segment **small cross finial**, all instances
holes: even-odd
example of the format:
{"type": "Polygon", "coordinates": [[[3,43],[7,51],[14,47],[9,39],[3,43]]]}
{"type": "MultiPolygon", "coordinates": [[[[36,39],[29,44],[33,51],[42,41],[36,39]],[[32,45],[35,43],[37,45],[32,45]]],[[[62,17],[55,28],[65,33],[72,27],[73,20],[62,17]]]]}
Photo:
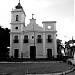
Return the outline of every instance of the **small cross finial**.
{"type": "Polygon", "coordinates": [[[19,4],[20,2],[20,0],[19,0],[19,4]]]}
{"type": "Polygon", "coordinates": [[[33,16],[35,14],[32,14],[32,19],[34,19],[33,16]]]}

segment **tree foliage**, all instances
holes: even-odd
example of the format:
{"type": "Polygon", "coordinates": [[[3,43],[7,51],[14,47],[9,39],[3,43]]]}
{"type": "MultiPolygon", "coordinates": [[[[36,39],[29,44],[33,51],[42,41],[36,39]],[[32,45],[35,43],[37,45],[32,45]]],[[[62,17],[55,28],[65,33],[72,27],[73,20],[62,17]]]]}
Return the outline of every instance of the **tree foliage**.
{"type": "Polygon", "coordinates": [[[65,43],[65,48],[66,48],[68,53],[67,56],[73,56],[73,55],[75,51],[75,40],[73,39],[71,40],[70,40],[66,42],[65,43]]]}
{"type": "Polygon", "coordinates": [[[62,40],[58,39],[57,40],[57,51],[58,55],[57,56],[59,60],[61,60],[63,56],[62,52],[60,51],[65,48],[63,47],[62,43],[62,40]]]}
{"type": "Polygon", "coordinates": [[[2,28],[0,25],[0,59],[6,59],[8,57],[8,53],[9,51],[7,47],[11,46],[10,45],[10,32],[9,34],[10,30],[7,28],[2,28]]]}
{"type": "Polygon", "coordinates": [[[62,40],[58,39],[57,40],[57,53],[60,54],[61,54],[61,50],[63,47],[62,42],[61,44],[62,40]]]}

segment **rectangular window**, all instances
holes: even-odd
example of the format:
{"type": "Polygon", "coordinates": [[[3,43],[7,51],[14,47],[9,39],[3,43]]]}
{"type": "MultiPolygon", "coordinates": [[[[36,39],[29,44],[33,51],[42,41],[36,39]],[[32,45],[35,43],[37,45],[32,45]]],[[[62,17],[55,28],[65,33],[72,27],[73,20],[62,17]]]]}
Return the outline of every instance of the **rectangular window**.
{"type": "Polygon", "coordinates": [[[29,42],[28,37],[28,35],[25,35],[24,38],[24,43],[28,43],[29,42]]]}
{"type": "Polygon", "coordinates": [[[16,15],[16,21],[18,21],[19,17],[20,16],[16,15]]]}
{"type": "Polygon", "coordinates": [[[52,36],[50,35],[48,35],[47,43],[48,41],[48,43],[52,43],[52,36]]]}
{"type": "Polygon", "coordinates": [[[18,35],[16,35],[15,37],[14,35],[14,39],[13,42],[15,43],[19,43],[18,35]]]}
{"type": "Polygon", "coordinates": [[[41,35],[38,35],[37,38],[37,43],[42,43],[41,35]]]}

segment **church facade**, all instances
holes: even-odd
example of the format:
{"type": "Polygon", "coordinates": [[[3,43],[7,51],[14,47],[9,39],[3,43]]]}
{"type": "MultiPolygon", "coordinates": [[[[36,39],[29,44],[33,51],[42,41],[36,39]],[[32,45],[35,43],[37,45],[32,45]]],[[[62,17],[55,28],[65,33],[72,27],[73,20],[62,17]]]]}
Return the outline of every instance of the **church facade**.
{"type": "Polygon", "coordinates": [[[44,21],[42,22],[43,26],[43,28],[41,27],[37,24],[36,23],[36,19],[33,18],[33,13],[32,15],[32,19],[30,19],[30,22],[26,27],[25,23],[25,19],[26,15],[24,11],[22,5],[21,7],[20,1],[17,6],[16,6],[14,10],[11,11],[11,21],[10,25],[11,24],[10,39],[10,56],[13,56],[15,58],[32,58],[30,59],[39,58],[49,58],[56,57],[57,55],[57,51],[56,36],[56,21],[44,21]]]}

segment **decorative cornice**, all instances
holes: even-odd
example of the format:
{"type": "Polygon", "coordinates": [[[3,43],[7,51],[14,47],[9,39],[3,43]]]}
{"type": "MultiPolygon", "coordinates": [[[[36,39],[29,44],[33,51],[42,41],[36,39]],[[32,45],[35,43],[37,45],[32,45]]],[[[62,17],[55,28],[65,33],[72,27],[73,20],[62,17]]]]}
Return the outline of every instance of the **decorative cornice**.
{"type": "Polygon", "coordinates": [[[23,32],[10,32],[10,34],[21,34],[23,32]]]}
{"type": "Polygon", "coordinates": [[[10,11],[13,12],[24,12],[21,10],[17,10],[15,11],[10,11]]]}
{"type": "Polygon", "coordinates": [[[54,30],[56,31],[21,31],[24,33],[36,32],[41,33],[56,33],[58,31],[54,30]]]}
{"type": "Polygon", "coordinates": [[[56,21],[44,21],[41,23],[56,23],[56,21]]]}
{"type": "Polygon", "coordinates": [[[34,32],[37,33],[56,33],[58,31],[23,31],[19,32],[10,32],[10,34],[21,34],[34,32]]]}
{"type": "Polygon", "coordinates": [[[26,23],[17,22],[19,23],[14,22],[16,23],[10,23],[11,25],[14,24],[12,25],[19,24],[24,24],[26,23]]]}

